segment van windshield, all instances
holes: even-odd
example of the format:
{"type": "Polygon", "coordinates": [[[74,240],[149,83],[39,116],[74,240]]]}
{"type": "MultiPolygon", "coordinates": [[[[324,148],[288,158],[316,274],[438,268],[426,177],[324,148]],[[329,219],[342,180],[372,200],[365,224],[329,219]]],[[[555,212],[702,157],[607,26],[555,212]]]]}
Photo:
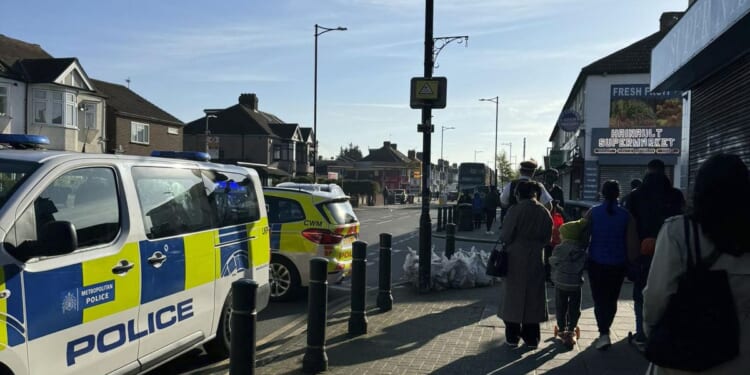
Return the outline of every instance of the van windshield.
{"type": "Polygon", "coordinates": [[[356,223],[358,220],[356,214],[355,214],[351,205],[347,199],[343,201],[337,201],[325,203],[325,207],[327,208],[336,224],[345,224],[356,223]]]}
{"type": "Polygon", "coordinates": [[[7,200],[11,197],[14,192],[31,173],[39,167],[38,163],[20,162],[16,160],[0,160],[0,207],[4,206],[7,200]]]}

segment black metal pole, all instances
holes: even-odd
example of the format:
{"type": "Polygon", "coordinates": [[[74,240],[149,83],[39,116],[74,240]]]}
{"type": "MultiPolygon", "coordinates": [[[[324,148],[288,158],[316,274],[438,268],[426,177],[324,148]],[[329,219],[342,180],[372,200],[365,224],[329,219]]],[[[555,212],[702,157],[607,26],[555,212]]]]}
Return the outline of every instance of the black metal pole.
{"type": "MultiPolygon", "coordinates": [[[[430,158],[431,150],[431,134],[432,130],[431,117],[431,108],[422,108],[422,117],[421,130],[423,134],[422,184],[422,208],[420,218],[419,259],[418,286],[419,293],[425,293],[429,292],[431,285],[430,273],[431,263],[431,222],[429,213],[430,201],[430,170],[431,162],[430,158]]],[[[424,60],[424,74],[425,78],[431,78],[433,66],[433,18],[434,0],[426,0],[425,33],[424,60]]]]}
{"type": "Polygon", "coordinates": [[[498,186],[498,175],[497,158],[498,136],[498,122],[499,100],[499,96],[496,96],[495,99],[496,108],[495,125],[495,144],[493,160],[494,164],[494,173],[495,173],[493,181],[493,185],[498,186]]]}
{"type": "Polygon", "coordinates": [[[325,347],[326,333],[327,301],[328,300],[327,279],[328,259],[320,257],[316,257],[310,260],[310,279],[308,291],[308,306],[307,347],[303,359],[303,372],[308,373],[315,373],[327,370],[328,360],[325,347]]]}
{"type": "Polygon", "coordinates": [[[444,220],[443,222],[443,217],[444,207],[438,207],[437,210],[437,226],[436,230],[437,232],[441,232],[443,230],[444,220]]]}
{"type": "Polygon", "coordinates": [[[315,35],[314,52],[314,108],[313,131],[313,145],[314,149],[313,162],[313,183],[317,183],[317,157],[318,153],[317,130],[317,77],[318,55],[318,24],[315,24],[314,35],[315,35]]]}
{"type": "Polygon", "coordinates": [[[348,323],[348,333],[354,335],[366,334],[368,322],[365,309],[366,291],[366,255],[367,243],[363,241],[356,241],[353,245],[352,276],[351,285],[351,308],[350,317],[348,323]]]}
{"type": "Polygon", "coordinates": [[[379,265],[379,291],[377,299],[377,305],[381,312],[389,311],[392,309],[393,299],[391,288],[391,263],[392,235],[389,233],[380,233],[380,240],[379,265]]]}
{"type": "Polygon", "coordinates": [[[445,255],[449,260],[455,252],[455,242],[456,224],[452,223],[448,223],[446,230],[446,242],[445,255]]]}
{"type": "Polygon", "coordinates": [[[230,318],[230,330],[231,334],[230,351],[230,375],[250,375],[255,374],[256,344],[256,324],[257,320],[256,305],[256,300],[258,285],[254,280],[243,278],[232,283],[232,310],[230,318]]]}

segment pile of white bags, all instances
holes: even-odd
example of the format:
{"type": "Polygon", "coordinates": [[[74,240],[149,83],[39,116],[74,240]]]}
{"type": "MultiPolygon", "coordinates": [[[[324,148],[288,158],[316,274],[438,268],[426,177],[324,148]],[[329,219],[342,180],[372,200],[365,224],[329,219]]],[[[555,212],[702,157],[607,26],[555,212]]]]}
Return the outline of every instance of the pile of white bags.
{"type": "MultiPolygon", "coordinates": [[[[442,254],[437,254],[433,248],[431,254],[431,288],[435,290],[443,290],[449,288],[455,288],[462,289],[493,285],[494,278],[486,275],[486,266],[490,253],[473,248],[467,251],[459,248],[450,260],[442,254]]],[[[403,267],[404,273],[404,278],[416,286],[418,281],[419,256],[416,251],[409,248],[403,267]]]]}

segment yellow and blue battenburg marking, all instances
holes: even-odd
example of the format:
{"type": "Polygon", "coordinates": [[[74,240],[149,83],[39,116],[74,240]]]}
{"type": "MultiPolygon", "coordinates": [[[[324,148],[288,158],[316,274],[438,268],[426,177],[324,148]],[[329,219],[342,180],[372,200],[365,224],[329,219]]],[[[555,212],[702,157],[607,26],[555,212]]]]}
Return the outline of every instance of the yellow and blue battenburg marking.
{"type": "Polygon", "coordinates": [[[216,280],[248,268],[251,261],[254,266],[268,265],[270,254],[268,246],[267,219],[262,219],[255,223],[246,224],[161,240],[148,240],[127,244],[116,254],[80,263],[40,272],[21,271],[19,267],[8,265],[0,267],[0,290],[9,290],[10,298],[0,299],[0,316],[5,321],[0,321],[0,349],[25,343],[25,336],[33,340],[72,327],[133,308],[216,280]],[[134,263],[133,268],[123,275],[114,275],[111,269],[124,259],[134,263]],[[167,259],[157,267],[150,264],[149,259],[158,251],[167,259]],[[24,297],[28,322],[24,321],[23,303],[24,297]],[[21,289],[22,277],[25,293],[21,289]],[[252,251],[251,260],[247,251],[252,251]]]}
{"type": "Polygon", "coordinates": [[[15,346],[25,342],[25,331],[22,300],[22,293],[20,277],[20,268],[13,265],[7,265],[0,268],[0,290],[7,290],[12,298],[7,298],[0,300],[0,331],[0,351],[9,346],[15,346]]]}

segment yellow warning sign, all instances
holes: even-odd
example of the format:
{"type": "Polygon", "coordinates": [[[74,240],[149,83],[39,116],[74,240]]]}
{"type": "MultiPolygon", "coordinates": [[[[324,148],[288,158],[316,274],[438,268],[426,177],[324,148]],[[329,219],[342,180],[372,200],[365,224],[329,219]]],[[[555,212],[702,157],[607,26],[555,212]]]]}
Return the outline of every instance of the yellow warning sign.
{"type": "Polygon", "coordinates": [[[422,81],[417,81],[417,86],[418,90],[416,96],[417,100],[434,100],[438,99],[438,81],[432,80],[426,80],[422,81]]]}
{"type": "Polygon", "coordinates": [[[415,109],[424,108],[445,108],[446,104],[447,80],[445,77],[434,77],[430,78],[420,77],[412,77],[410,84],[410,107],[415,109]]]}

